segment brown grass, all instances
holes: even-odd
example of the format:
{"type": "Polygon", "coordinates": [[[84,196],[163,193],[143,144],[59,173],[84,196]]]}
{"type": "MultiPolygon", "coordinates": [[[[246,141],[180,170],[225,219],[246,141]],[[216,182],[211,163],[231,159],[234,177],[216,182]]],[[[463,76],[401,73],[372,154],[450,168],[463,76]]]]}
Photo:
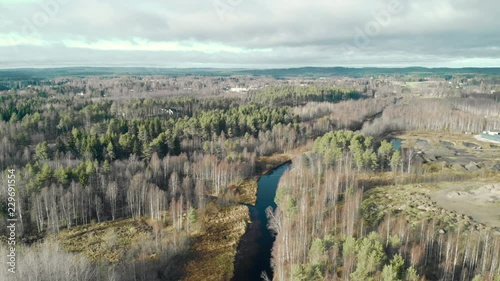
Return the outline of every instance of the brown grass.
{"type": "Polygon", "coordinates": [[[248,208],[242,205],[228,207],[220,210],[214,214],[209,214],[205,219],[205,229],[194,237],[194,243],[191,254],[193,258],[189,261],[184,270],[185,274],[183,280],[230,280],[233,274],[234,261],[238,244],[245,231],[250,218],[248,208]]]}
{"type": "Polygon", "coordinates": [[[280,166],[290,161],[292,157],[288,154],[274,154],[276,155],[259,157],[257,160],[256,169],[258,175],[264,175],[275,169],[280,166]]]}
{"type": "Polygon", "coordinates": [[[236,201],[242,204],[253,205],[257,204],[256,203],[256,196],[258,185],[258,179],[259,178],[255,177],[253,178],[247,179],[238,185],[234,187],[236,196],[236,201]]]}
{"type": "Polygon", "coordinates": [[[57,235],[57,239],[66,251],[82,253],[92,262],[103,261],[114,263],[120,261],[122,257],[127,251],[133,243],[149,235],[152,231],[152,227],[143,220],[126,219],[110,222],[105,222],[80,226],[67,230],[63,231],[57,235]]]}

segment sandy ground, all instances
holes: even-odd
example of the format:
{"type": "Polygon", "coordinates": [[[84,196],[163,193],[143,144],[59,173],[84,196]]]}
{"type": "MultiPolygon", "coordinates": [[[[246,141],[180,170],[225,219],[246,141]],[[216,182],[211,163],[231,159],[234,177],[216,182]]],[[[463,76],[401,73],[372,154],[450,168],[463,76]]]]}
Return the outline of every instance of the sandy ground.
{"type": "Polygon", "coordinates": [[[454,186],[438,191],[431,196],[432,200],[442,207],[471,217],[476,221],[495,228],[500,228],[500,183],[495,183],[487,184],[479,183],[462,186],[454,186]]]}
{"type": "MultiPolygon", "coordinates": [[[[478,178],[473,181],[445,183],[437,183],[438,189],[431,188],[426,195],[430,196],[432,201],[436,203],[436,208],[442,208],[466,216],[483,225],[496,228],[500,231],[500,177],[500,143],[483,139],[479,136],[464,134],[425,132],[409,132],[395,137],[402,140],[402,147],[412,147],[419,153],[414,157],[425,165],[432,164],[446,163],[447,168],[457,173],[484,171],[483,175],[489,178],[478,178]]],[[[435,208],[431,206],[426,208],[435,208]]]]}

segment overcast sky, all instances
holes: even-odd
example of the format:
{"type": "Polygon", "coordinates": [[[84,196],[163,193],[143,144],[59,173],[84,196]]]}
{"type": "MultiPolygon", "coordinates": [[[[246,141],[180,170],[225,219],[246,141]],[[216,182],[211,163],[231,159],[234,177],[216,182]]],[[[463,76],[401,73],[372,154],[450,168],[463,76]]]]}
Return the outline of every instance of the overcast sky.
{"type": "Polygon", "coordinates": [[[500,1],[496,0],[243,0],[13,0],[0,0],[0,68],[21,67],[92,66],[209,67],[266,68],[308,66],[401,66],[500,67],[500,23],[498,16],[500,1]]]}

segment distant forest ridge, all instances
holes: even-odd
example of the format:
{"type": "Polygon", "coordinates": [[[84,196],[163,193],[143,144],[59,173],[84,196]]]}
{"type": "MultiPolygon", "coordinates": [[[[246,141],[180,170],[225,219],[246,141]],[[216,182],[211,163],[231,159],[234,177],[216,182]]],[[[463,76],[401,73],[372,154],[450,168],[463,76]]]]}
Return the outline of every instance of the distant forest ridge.
{"type": "Polygon", "coordinates": [[[316,78],[332,76],[363,77],[378,75],[386,75],[390,76],[397,75],[438,76],[443,77],[453,75],[500,75],[500,68],[430,68],[418,67],[396,68],[378,68],[374,67],[358,68],[334,67],[311,67],[276,69],[252,69],[230,68],[165,68],[143,67],[69,67],[65,68],[38,68],[6,69],[0,70],[0,80],[4,80],[44,79],[65,76],[74,76],[78,77],[112,75],[153,75],[186,76],[192,75],[199,76],[222,76],[239,75],[270,76],[275,78],[296,77],[305,77],[316,78]]]}

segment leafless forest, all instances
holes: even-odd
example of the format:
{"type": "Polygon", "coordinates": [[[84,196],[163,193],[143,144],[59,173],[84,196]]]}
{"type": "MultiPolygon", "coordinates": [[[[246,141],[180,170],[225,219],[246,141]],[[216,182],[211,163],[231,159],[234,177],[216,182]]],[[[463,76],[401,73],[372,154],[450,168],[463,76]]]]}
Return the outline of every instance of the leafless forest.
{"type": "MultiPolygon", "coordinates": [[[[391,142],[395,135],[406,132],[469,135],[500,128],[500,81],[498,77],[478,75],[456,75],[452,77],[382,76],[360,78],[338,77],[276,79],[262,76],[149,76],[112,76],[62,77],[33,80],[10,80],[8,90],[0,92],[0,170],[16,169],[18,280],[193,280],[182,271],[193,259],[197,241],[212,229],[213,217],[227,208],[241,206],[239,185],[245,180],[259,175],[261,163],[268,157],[285,154],[293,161],[292,168],[282,177],[276,198],[277,210],[269,210],[270,227],[276,235],[272,261],[275,280],[500,280],[500,238],[498,230],[490,227],[474,228],[457,223],[448,227],[437,218],[414,221],[398,211],[383,213],[376,202],[367,199],[366,193],[375,187],[450,181],[487,177],[498,181],[498,170],[480,167],[479,171],[453,171],[444,164],[438,169],[417,157],[419,150],[406,144],[396,148],[391,142]],[[83,249],[86,244],[96,248],[83,249]]],[[[0,189],[1,256],[7,256],[7,190],[0,189]]],[[[9,280],[6,264],[0,264],[0,280],[9,280]]],[[[221,270],[229,271],[223,279],[230,279],[232,263],[221,270]]],[[[7,182],[7,172],[2,172],[1,183],[7,182]]],[[[499,146],[493,147],[490,153],[498,153],[499,146]]]]}

